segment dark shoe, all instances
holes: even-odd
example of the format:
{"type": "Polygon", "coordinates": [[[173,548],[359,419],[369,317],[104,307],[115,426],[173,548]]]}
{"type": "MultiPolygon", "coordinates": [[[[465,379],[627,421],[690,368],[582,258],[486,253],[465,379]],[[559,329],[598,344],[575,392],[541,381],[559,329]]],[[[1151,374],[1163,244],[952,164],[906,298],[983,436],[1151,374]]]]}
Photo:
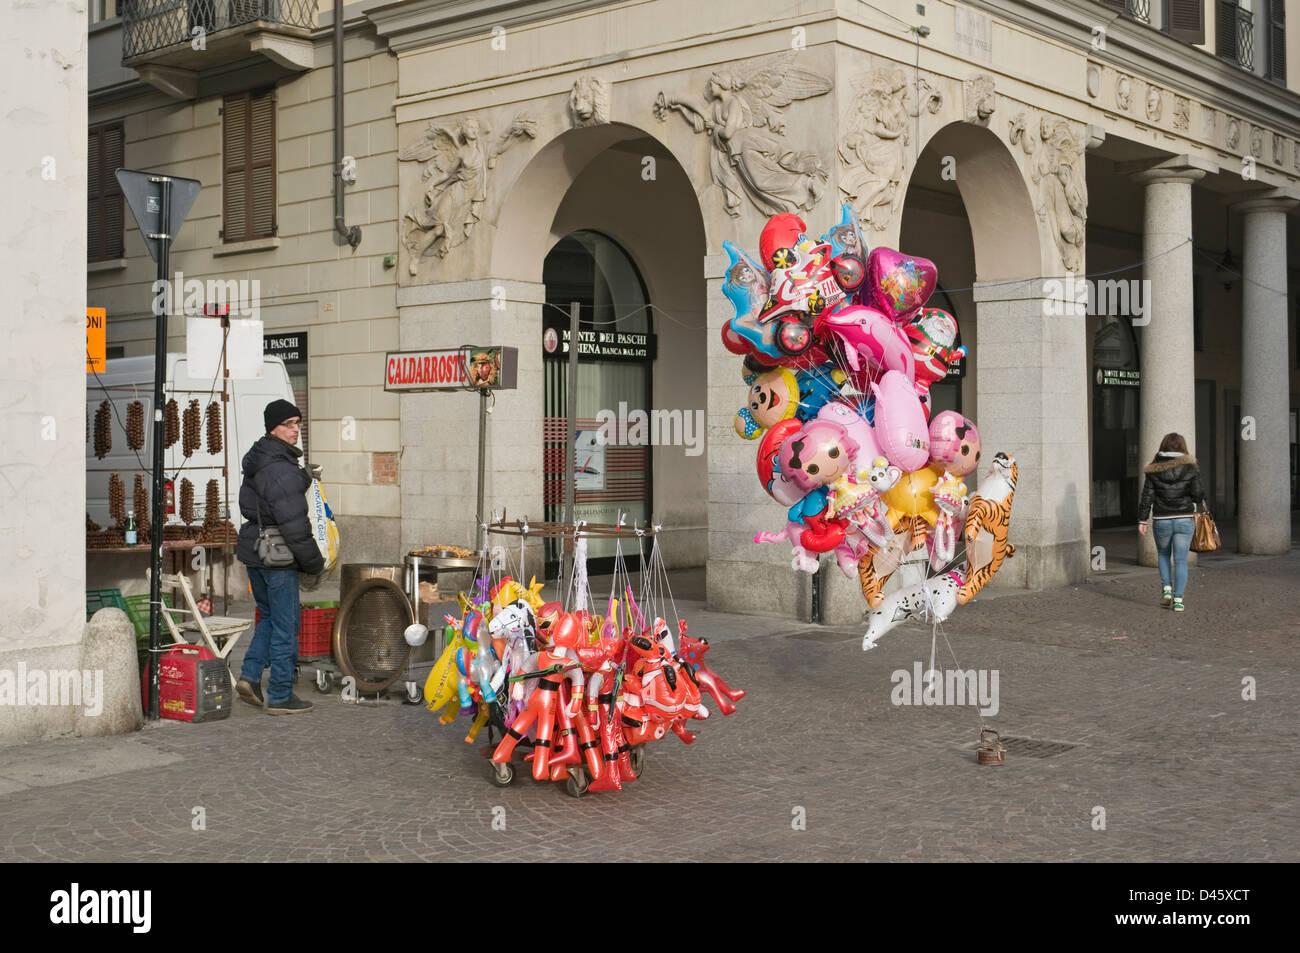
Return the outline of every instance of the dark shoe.
{"type": "Polygon", "coordinates": [[[313,704],[292,695],[287,701],[279,703],[268,703],[267,712],[274,715],[308,712],[314,709],[313,704]]]}
{"type": "Polygon", "coordinates": [[[241,679],[237,682],[236,691],[240,698],[244,701],[259,708],[265,708],[265,703],[263,693],[260,684],[254,684],[245,679],[241,679]]]}

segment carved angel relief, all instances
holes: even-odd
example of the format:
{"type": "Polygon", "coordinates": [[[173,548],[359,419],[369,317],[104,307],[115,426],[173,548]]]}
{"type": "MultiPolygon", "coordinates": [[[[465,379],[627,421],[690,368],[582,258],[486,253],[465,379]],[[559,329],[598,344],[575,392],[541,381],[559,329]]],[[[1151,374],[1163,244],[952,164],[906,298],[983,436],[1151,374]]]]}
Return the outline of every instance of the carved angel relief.
{"type": "Polygon", "coordinates": [[[425,184],[421,205],[405,213],[402,222],[402,243],[408,254],[408,274],[415,276],[423,259],[432,253],[442,259],[454,248],[467,241],[481,216],[481,209],[487,197],[488,177],[500,157],[520,138],[536,138],[535,121],[519,116],[485,154],[483,141],[491,138],[491,129],[473,117],[460,120],[450,127],[431,122],[421,140],[399,152],[398,160],[424,163],[422,178],[425,184]]]}
{"type": "Polygon", "coordinates": [[[1019,113],[1009,122],[1009,138],[1012,145],[1019,143],[1027,156],[1032,156],[1031,179],[1037,187],[1037,215],[1047,225],[1056,243],[1066,270],[1072,272],[1080,271],[1086,238],[1087,190],[1085,172],[1086,139],[1076,135],[1068,121],[1042,116],[1039,126],[1039,139],[1026,127],[1025,113],[1019,113]]]}
{"type": "Polygon", "coordinates": [[[792,149],[785,135],[783,108],[796,101],[809,99],[831,91],[831,77],[794,65],[796,50],[777,57],[742,61],[730,69],[712,72],[702,100],[672,98],[660,91],[652,109],[658,121],[665,121],[670,110],[680,114],[696,133],[706,133],[711,140],[710,171],[713,183],[721,189],[726,213],[738,217],[745,197],[764,215],[812,209],[821,198],[829,171],[815,152],[792,149]]]}
{"type": "MultiPolygon", "coordinates": [[[[841,163],[846,167],[841,177],[840,188],[845,200],[852,204],[862,224],[879,231],[886,229],[898,211],[904,197],[902,185],[911,120],[919,116],[923,104],[931,116],[942,107],[942,95],[926,81],[910,82],[902,70],[877,69],[872,75],[862,74],[855,82],[854,111],[846,123],[848,131],[839,141],[838,152],[841,163]]],[[[994,101],[990,87],[988,96],[979,100],[990,116],[994,101]]]]}

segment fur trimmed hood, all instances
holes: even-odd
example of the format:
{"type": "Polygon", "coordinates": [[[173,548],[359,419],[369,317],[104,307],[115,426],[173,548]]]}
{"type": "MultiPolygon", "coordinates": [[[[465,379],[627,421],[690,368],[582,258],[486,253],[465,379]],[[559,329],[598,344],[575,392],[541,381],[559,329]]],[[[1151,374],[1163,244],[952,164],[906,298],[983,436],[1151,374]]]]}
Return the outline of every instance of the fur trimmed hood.
{"type": "Polygon", "coordinates": [[[1148,464],[1143,468],[1143,472],[1148,474],[1166,471],[1179,466],[1188,465],[1197,465],[1197,461],[1195,457],[1189,454],[1183,454],[1148,464]]]}

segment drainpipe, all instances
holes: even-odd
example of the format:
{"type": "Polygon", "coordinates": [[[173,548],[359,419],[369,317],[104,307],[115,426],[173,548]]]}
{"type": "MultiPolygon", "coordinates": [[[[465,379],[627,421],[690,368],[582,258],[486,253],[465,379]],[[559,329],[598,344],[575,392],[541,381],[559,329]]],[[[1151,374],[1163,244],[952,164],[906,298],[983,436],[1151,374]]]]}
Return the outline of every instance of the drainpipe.
{"type": "Polygon", "coordinates": [[[333,103],[334,107],[333,138],[334,166],[334,226],[336,235],[355,249],[361,241],[361,230],[359,226],[347,226],[344,219],[344,182],[342,176],[344,137],[344,19],[343,9],[344,0],[335,0],[333,32],[333,103]]]}

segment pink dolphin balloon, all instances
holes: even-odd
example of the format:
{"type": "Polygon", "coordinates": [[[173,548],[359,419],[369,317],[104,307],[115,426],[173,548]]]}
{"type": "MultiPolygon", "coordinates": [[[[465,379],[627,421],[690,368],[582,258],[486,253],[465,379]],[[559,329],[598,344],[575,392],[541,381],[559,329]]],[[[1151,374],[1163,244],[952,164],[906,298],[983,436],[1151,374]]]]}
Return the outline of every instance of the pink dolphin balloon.
{"type": "Polygon", "coordinates": [[[927,465],[930,454],[930,436],[924,411],[910,380],[898,371],[887,371],[878,382],[871,382],[870,387],[876,399],[874,433],[880,447],[889,461],[906,472],[911,472],[927,465]]]}
{"type": "Polygon", "coordinates": [[[824,314],[817,320],[816,334],[826,340],[826,351],[833,357],[838,357],[841,347],[836,347],[836,341],[840,343],[850,374],[859,390],[865,390],[865,385],[871,378],[872,372],[893,371],[901,372],[910,383],[915,378],[915,359],[911,343],[904,331],[877,308],[861,305],[850,305],[830,314],[824,314]]]}

